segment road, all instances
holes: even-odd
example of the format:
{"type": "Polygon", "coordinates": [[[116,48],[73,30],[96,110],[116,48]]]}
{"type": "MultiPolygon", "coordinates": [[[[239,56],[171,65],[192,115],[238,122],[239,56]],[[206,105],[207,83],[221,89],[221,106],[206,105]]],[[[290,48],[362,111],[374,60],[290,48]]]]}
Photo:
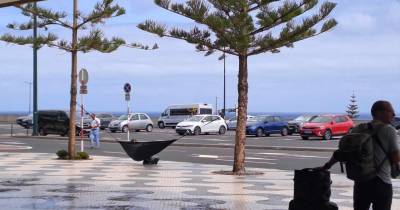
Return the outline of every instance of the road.
{"type": "MultiPolygon", "coordinates": [[[[246,168],[269,168],[289,170],[320,166],[327,161],[331,154],[329,151],[309,151],[300,148],[314,148],[314,150],[318,148],[333,149],[337,147],[338,137],[330,141],[325,141],[316,139],[312,140],[304,141],[298,135],[288,136],[272,135],[269,137],[248,137],[246,145],[254,147],[246,150],[246,168]],[[268,149],[256,149],[259,147],[278,147],[284,147],[299,148],[295,151],[268,149]]],[[[233,163],[233,148],[230,146],[234,145],[234,131],[229,131],[224,135],[214,135],[216,134],[193,136],[187,136],[181,139],[176,143],[177,145],[188,144],[192,144],[196,146],[177,146],[173,144],[159,154],[162,163],[163,160],[196,163],[226,165],[225,170],[229,169],[233,163]],[[211,147],[202,147],[202,145],[211,145],[211,147]]],[[[38,139],[29,137],[22,138],[10,137],[10,125],[0,125],[0,151],[5,152],[28,152],[55,153],[58,149],[67,149],[67,139],[50,135],[45,138],[38,139]]],[[[122,157],[127,157],[120,145],[112,140],[119,139],[125,140],[127,138],[125,133],[110,133],[102,131],[101,135],[103,139],[107,139],[111,142],[102,142],[100,149],[88,149],[89,142],[85,139],[85,150],[92,155],[98,155],[122,157]]],[[[173,129],[154,129],[154,132],[133,132],[130,136],[141,141],[149,141],[175,139],[181,137],[175,133],[173,129]]],[[[13,133],[19,136],[26,136],[26,130],[14,127],[13,133]]],[[[339,173],[339,167],[335,166],[333,170],[335,173],[339,173]]],[[[81,149],[77,144],[77,150],[81,149]]]]}

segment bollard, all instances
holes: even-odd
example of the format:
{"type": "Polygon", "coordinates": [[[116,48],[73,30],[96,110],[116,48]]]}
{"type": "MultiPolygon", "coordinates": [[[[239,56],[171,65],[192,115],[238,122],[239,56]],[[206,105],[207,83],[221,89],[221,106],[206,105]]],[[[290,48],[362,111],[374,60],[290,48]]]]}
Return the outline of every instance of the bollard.
{"type": "Polygon", "coordinates": [[[11,128],[10,133],[11,131],[10,135],[13,136],[13,124],[11,122],[11,128]]]}

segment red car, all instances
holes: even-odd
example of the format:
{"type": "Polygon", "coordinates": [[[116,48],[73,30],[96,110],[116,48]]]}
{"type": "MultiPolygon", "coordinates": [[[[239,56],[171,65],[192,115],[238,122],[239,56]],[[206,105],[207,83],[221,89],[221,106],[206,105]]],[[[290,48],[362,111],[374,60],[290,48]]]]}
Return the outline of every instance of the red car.
{"type": "Polygon", "coordinates": [[[314,118],[309,122],[304,124],[300,131],[300,134],[303,140],[307,140],[310,137],[322,137],[323,139],[328,140],[332,138],[332,136],[336,136],[348,134],[355,126],[353,121],[346,115],[321,115],[314,118]]]}

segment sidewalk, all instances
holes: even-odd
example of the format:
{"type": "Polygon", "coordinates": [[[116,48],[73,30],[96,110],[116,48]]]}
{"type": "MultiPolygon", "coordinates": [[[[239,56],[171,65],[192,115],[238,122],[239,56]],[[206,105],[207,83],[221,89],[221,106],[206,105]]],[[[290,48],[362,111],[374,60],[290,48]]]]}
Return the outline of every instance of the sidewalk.
{"type": "MultiPolygon", "coordinates": [[[[56,156],[52,154],[22,153],[0,153],[0,209],[126,209],[236,209],[241,210],[252,209],[287,210],[293,193],[293,173],[289,171],[266,169],[256,169],[266,174],[257,176],[233,176],[212,174],[213,171],[230,170],[231,166],[180,163],[161,160],[157,166],[144,167],[141,163],[135,162],[128,158],[94,156],[93,160],[83,161],[71,161],[55,160],[56,156]]],[[[337,203],[341,210],[352,210],[352,183],[341,174],[332,176],[333,182],[331,200],[337,203]]],[[[394,180],[394,191],[393,210],[400,206],[400,180],[394,180]]]]}

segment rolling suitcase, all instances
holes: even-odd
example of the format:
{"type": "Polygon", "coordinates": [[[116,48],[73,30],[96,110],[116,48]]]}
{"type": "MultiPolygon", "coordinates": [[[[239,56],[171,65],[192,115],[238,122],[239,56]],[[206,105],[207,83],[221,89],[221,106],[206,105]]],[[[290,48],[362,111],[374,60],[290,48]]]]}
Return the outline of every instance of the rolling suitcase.
{"type": "Polygon", "coordinates": [[[330,202],[331,190],[331,183],[330,172],[328,171],[312,169],[306,168],[308,169],[295,170],[294,183],[294,198],[289,204],[289,210],[338,210],[338,206],[334,203],[330,202]]]}

